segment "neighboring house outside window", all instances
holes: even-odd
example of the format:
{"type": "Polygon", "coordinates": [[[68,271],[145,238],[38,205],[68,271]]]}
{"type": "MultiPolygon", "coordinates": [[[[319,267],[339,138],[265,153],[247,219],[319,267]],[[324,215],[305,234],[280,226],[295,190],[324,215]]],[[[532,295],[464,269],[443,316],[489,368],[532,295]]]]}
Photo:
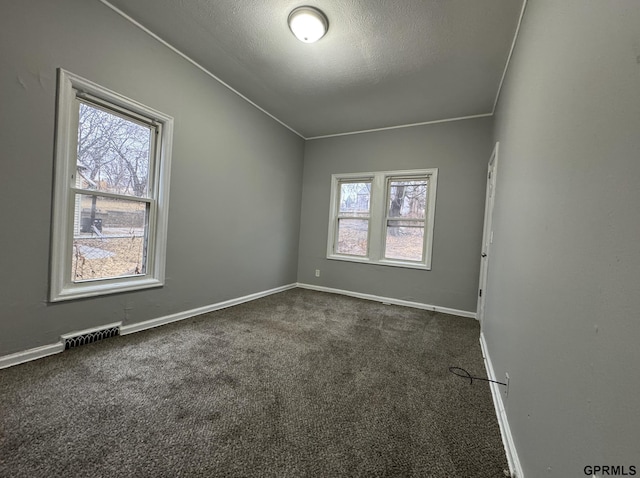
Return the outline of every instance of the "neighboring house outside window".
{"type": "Polygon", "coordinates": [[[423,269],[431,269],[431,262],[438,169],[338,174],[332,174],[331,199],[327,253],[327,258],[332,259],[423,269]]]}
{"type": "Polygon", "coordinates": [[[57,301],[162,286],[164,281],[170,162],[173,119],[161,113],[68,72],[59,69],[51,267],[50,301],[57,301]]]}

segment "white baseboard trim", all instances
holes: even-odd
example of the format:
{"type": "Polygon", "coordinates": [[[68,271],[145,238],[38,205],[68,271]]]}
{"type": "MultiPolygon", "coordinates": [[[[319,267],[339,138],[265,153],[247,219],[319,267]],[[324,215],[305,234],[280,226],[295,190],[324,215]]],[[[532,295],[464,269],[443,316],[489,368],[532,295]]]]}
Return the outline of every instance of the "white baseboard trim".
{"type": "MultiPolygon", "coordinates": [[[[214,304],[142,322],[120,327],[120,335],[126,335],[188,318],[205,313],[237,305],[270,295],[274,294],[295,288],[298,285],[294,283],[287,285],[214,304]]],[[[3,356],[0,357],[0,369],[2,369],[65,351],[64,339],[70,337],[83,333],[87,333],[118,325],[122,323],[115,323],[92,328],[78,332],[72,332],[61,335],[62,340],[59,342],[3,356]]]]}
{"type": "Polygon", "coordinates": [[[296,288],[296,283],[291,284],[237,298],[218,303],[205,306],[185,311],[146,321],[120,327],[120,335],[126,335],[148,329],[189,318],[206,313],[230,307],[254,300],[291,289],[296,288]]]}
{"type": "Polygon", "coordinates": [[[7,355],[0,357],[0,369],[6,368],[23,363],[59,353],[63,351],[65,347],[63,342],[59,342],[52,344],[46,345],[7,355]]]}
{"type": "MultiPolygon", "coordinates": [[[[493,382],[489,382],[503,443],[505,449],[510,471],[512,478],[524,478],[524,476],[510,429],[506,412],[503,400],[503,394],[499,384],[493,382]]],[[[489,380],[497,380],[489,354],[484,334],[481,331],[480,338],[480,344],[489,380]]]]}
{"type": "Polygon", "coordinates": [[[304,283],[298,283],[296,287],[306,289],[343,295],[390,304],[415,308],[424,310],[428,310],[453,315],[470,318],[476,318],[476,313],[474,312],[455,309],[437,306],[416,302],[361,293],[315,285],[304,283]]]}
{"type": "MultiPolygon", "coordinates": [[[[476,318],[476,314],[472,312],[431,305],[415,302],[361,293],[301,283],[292,283],[284,286],[217,303],[153,319],[120,327],[120,335],[125,335],[160,326],[210,312],[230,307],[298,287],[300,288],[344,295],[390,304],[434,311],[463,317],[476,318]]],[[[61,336],[62,340],[56,343],[35,348],[0,357],[0,369],[5,368],[41,358],[64,351],[64,338],[74,336],[79,332],[72,332],[61,336]]],[[[81,332],[89,332],[105,328],[105,326],[98,326],[81,332]]]]}

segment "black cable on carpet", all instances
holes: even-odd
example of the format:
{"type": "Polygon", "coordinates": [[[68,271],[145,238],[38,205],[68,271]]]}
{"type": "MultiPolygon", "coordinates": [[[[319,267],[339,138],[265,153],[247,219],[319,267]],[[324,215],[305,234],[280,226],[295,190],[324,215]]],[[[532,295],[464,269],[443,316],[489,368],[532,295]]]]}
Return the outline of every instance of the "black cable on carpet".
{"type": "Polygon", "coordinates": [[[494,380],[487,379],[485,378],[472,376],[468,371],[462,368],[458,367],[449,367],[449,371],[455,375],[460,377],[469,379],[472,386],[474,380],[478,380],[496,383],[507,387],[507,383],[502,382],[494,380]]]}

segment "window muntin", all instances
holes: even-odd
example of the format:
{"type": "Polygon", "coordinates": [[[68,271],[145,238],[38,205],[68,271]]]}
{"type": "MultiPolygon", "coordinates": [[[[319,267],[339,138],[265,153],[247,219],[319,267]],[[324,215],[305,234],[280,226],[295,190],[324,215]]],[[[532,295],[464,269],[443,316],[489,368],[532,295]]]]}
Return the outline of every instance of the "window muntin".
{"type": "MultiPolygon", "coordinates": [[[[430,269],[435,209],[435,197],[437,182],[437,169],[432,169],[332,175],[331,206],[327,258],[413,268],[430,269]],[[368,207],[355,208],[354,190],[357,185],[368,185],[368,207]]],[[[362,199],[360,204],[367,204],[362,199]]]]}
{"type": "Polygon", "coordinates": [[[164,267],[172,125],[172,118],[63,70],[59,70],[59,83],[56,140],[56,165],[52,230],[52,255],[50,299],[56,301],[159,286],[164,283],[164,267]]]}

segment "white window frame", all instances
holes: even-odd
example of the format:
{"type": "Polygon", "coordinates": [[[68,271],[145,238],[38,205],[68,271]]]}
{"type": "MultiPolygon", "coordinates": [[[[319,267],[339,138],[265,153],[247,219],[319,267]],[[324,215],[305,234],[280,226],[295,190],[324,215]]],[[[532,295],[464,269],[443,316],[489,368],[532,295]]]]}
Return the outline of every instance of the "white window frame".
{"type": "MultiPolygon", "coordinates": [[[[49,300],[54,302],[164,286],[169,194],[169,185],[173,127],[173,118],[60,68],[58,72],[58,93],[57,102],[54,189],[52,219],[50,289],[49,300]],[[148,196],[138,200],[149,205],[146,262],[146,271],[141,275],[73,282],[71,268],[72,260],[75,211],[75,192],[82,192],[76,186],[78,119],[78,98],[93,103],[120,114],[151,125],[156,132],[155,144],[151,147],[149,191],[148,196]]],[[[119,195],[96,191],[99,196],[114,197],[119,195]]]]}
{"type": "Polygon", "coordinates": [[[428,169],[335,174],[331,175],[331,186],[330,209],[327,246],[327,259],[427,270],[431,270],[438,171],[437,167],[428,169]],[[384,257],[388,208],[388,185],[391,180],[415,180],[424,178],[428,179],[427,202],[425,210],[423,256],[422,261],[415,261],[395,259],[388,259],[384,257]],[[361,256],[343,254],[336,252],[337,243],[340,193],[340,183],[346,181],[350,182],[361,181],[370,181],[372,185],[371,189],[368,237],[368,256],[361,256]]]}

